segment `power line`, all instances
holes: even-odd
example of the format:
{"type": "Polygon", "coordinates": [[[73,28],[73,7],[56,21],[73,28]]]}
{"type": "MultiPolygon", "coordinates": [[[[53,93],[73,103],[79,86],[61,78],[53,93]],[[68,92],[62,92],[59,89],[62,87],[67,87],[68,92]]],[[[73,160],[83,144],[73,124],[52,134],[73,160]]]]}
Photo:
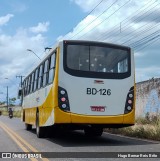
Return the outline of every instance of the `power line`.
{"type": "Polygon", "coordinates": [[[88,15],[83,18],[84,19],[92,13],[104,0],[101,0],[89,13],[88,15]]]}
{"type": "Polygon", "coordinates": [[[148,35],[145,37],[129,45],[130,46],[134,48],[138,48],[140,46],[141,47],[142,46],[151,40],[156,38],[158,35],[155,34],[159,34],[159,31],[157,31],[153,33],[149,35],[148,35]]]}
{"type": "Polygon", "coordinates": [[[135,47],[139,45],[141,43],[142,43],[153,36],[156,36],[154,35],[159,33],[159,29],[158,31],[156,31],[138,40],[128,45],[135,47]]]}
{"type": "MultiPolygon", "coordinates": [[[[158,6],[159,4],[160,3],[156,4],[156,6],[154,6],[142,14],[143,15],[147,13],[151,10],[158,6]]],[[[130,29],[130,25],[126,25],[122,27],[121,28],[126,31],[129,27],[130,29]]],[[[106,37],[108,38],[108,37],[112,37],[110,36],[109,36],[107,37],[107,36],[108,34],[104,36],[103,37],[104,41],[106,37]]],[[[142,16],[141,20],[147,17],[148,15],[143,17],[142,16]]],[[[115,40],[114,38],[114,41],[114,42],[122,39],[122,38],[118,39],[115,40]]],[[[134,20],[135,21],[139,19],[139,18],[139,17],[134,20]]],[[[136,17],[137,13],[136,15],[132,17],[132,18],[136,17]]],[[[113,32],[114,31],[109,32],[112,34],[113,32]]],[[[149,14],[150,15],[151,14],[154,12],[154,11],[149,14]]],[[[121,33],[119,32],[120,33],[118,34],[122,34],[122,30],[121,33]]],[[[113,40],[113,39],[110,39],[110,41],[113,40]]],[[[154,3],[156,2],[152,3],[152,6],[154,3]]],[[[146,10],[148,7],[145,8],[145,9],[146,10]]],[[[127,34],[127,35],[128,36],[130,33],[127,34]]],[[[101,37],[100,37],[101,39],[103,38],[101,37]]],[[[128,22],[130,21],[129,19],[128,22]]],[[[135,32],[134,30],[133,32],[135,32]]],[[[144,10],[143,9],[143,11],[144,11],[144,10]]],[[[140,11],[140,13],[141,13],[141,12],[140,11]]],[[[138,14],[139,14],[139,13],[138,12],[138,14]]],[[[144,24],[144,26],[145,26],[145,25],[144,24]]],[[[116,34],[116,36],[117,36],[117,35],[116,34]]],[[[123,37],[124,39],[124,36],[123,37]]]]}
{"type": "MultiPolygon", "coordinates": [[[[160,4],[158,4],[152,8],[143,14],[143,15],[147,13],[151,10],[158,6],[160,4]]],[[[145,19],[145,18],[149,16],[147,15],[143,17],[139,20],[145,19]]],[[[114,40],[116,39],[113,40],[116,41],[123,39],[125,37],[114,40]]],[[[126,30],[127,29],[130,27],[129,24],[127,28],[125,28],[125,32],[126,30]]],[[[155,12],[153,11],[148,15],[150,15],[155,12]]],[[[132,33],[135,32],[137,31],[132,31],[132,33]]],[[[127,35],[128,36],[130,33],[127,34],[127,35]]],[[[141,25],[144,26],[146,25],[141,25]]],[[[135,20],[137,20],[136,18],[135,20]]],[[[139,28],[141,28],[140,26],[139,28]]],[[[156,19],[157,19],[157,18],[156,17],[156,19]]],[[[147,22],[147,24],[148,24],[148,23],[147,22]]],[[[112,39],[111,38],[111,40],[112,40],[112,39]]]]}
{"type": "MultiPolygon", "coordinates": [[[[122,44],[127,43],[128,45],[128,42],[134,40],[130,45],[134,47],[134,48],[138,48],[138,46],[145,45],[145,43],[153,42],[156,38],[153,39],[153,35],[154,37],[156,33],[157,35],[157,32],[152,33],[142,38],[137,41],[137,37],[143,37],[141,36],[147,33],[145,32],[148,32],[156,28],[159,24],[157,24],[153,26],[151,24],[149,27],[147,23],[138,28],[138,29],[142,28],[141,29],[138,33],[143,32],[137,36],[136,35],[136,39],[134,39],[135,35],[132,36],[133,33],[136,32],[137,32],[137,30],[135,31],[135,30],[127,34],[127,38],[129,34],[130,35],[133,37],[132,38],[126,39],[126,41],[122,44]],[[147,28],[144,28],[145,27],[147,28]]],[[[151,0],[144,6],[143,10],[138,9],[136,12],[137,14],[133,16],[132,17],[130,16],[125,19],[124,20],[120,22],[122,24],[123,21],[123,27],[121,25],[121,29],[128,29],[130,26],[131,25],[127,23],[131,20],[126,20],[130,17],[133,19],[135,17],[134,21],[138,20],[139,21],[143,19],[144,19],[150,15],[155,11],[150,12],[152,13],[147,14],[148,12],[152,10],[160,4],[153,5],[158,1],[154,1],[154,2],[150,4],[151,0]],[[136,19],[136,15],[140,14],[140,13],[144,12],[142,15],[141,13],[141,17],[137,17],[136,19]],[[141,11],[137,13],[138,10],[140,10],[141,11]],[[142,16],[146,14],[148,15],[144,16],[142,16]],[[127,25],[124,26],[124,24],[125,24],[127,25]],[[149,3],[150,5],[148,6],[149,3]],[[152,9],[151,7],[152,5],[152,9]],[[143,11],[147,11],[145,12],[143,11]]],[[[106,18],[104,19],[99,23],[92,28],[88,33],[90,32],[95,29],[95,27],[99,26],[113,15],[124,6],[128,3],[130,2],[130,0],[128,1],[120,7],[114,12],[106,18]]],[[[110,8],[107,8],[100,14],[91,22],[85,27],[77,33],[70,38],[72,38],[76,36],[89,26],[102,15],[110,8]]],[[[99,2],[91,11],[85,18],[91,14],[102,2],[103,0],[99,2]]],[[[81,37],[77,37],[80,38],[86,35],[87,33],[84,33],[81,37]]],[[[109,32],[108,35],[111,35],[113,31],[112,29],[112,32],[109,32]]],[[[117,2],[117,0],[110,6],[110,7],[117,2]]],[[[105,33],[105,37],[103,36],[104,39],[107,35],[105,33]]],[[[117,40],[120,40],[124,38],[124,37],[121,38],[117,40]]],[[[158,19],[156,16],[156,18],[152,20],[154,20],[158,19]]],[[[98,37],[101,39],[103,37],[98,37]]]]}
{"type": "MultiPolygon", "coordinates": [[[[139,31],[137,31],[139,32],[135,34],[137,34],[136,37],[136,38],[141,36],[145,34],[147,33],[145,32],[147,32],[154,29],[160,25],[158,22],[156,25],[153,24],[144,29],[143,29],[139,31]]],[[[123,44],[125,44],[131,41],[131,39],[132,41],[135,36],[134,34],[131,38],[122,43],[123,44]]],[[[149,24],[144,24],[146,25],[143,25],[137,29],[139,29],[147,26],[149,24]]],[[[131,32],[130,31],[129,35],[132,33],[136,32],[135,30],[131,32]]],[[[156,17],[158,18],[153,19],[153,21],[158,19],[160,17],[156,17]]]]}
{"type": "MultiPolygon", "coordinates": [[[[83,17],[81,21],[82,21],[89,16],[92,12],[96,10],[96,8],[105,0],[101,0],[88,14],[84,17],[83,17]]],[[[73,30],[73,28],[69,30],[63,37],[64,37],[73,30]]],[[[56,41],[53,43],[52,44],[56,43],[56,41]]],[[[48,45],[51,46],[53,45],[48,45]]],[[[70,39],[69,37],[68,39],[70,39]]]]}
{"type": "Polygon", "coordinates": [[[83,31],[85,31],[83,30],[89,27],[87,26],[90,26],[94,21],[95,23],[95,19],[96,20],[106,12],[119,0],[115,0],[113,3],[100,14],[96,17],[88,24],[77,33],[70,38],[68,39],[71,39],[76,36],[83,31]]]}
{"type": "MultiPolygon", "coordinates": [[[[94,26],[94,28],[91,29],[88,33],[95,29],[95,27],[96,27],[102,24],[103,23],[112,16],[123,7],[131,1],[132,0],[129,0],[126,2],[115,11],[103,20],[101,22],[94,26]]],[[[82,36],[78,38],[80,38],[84,36],[85,35],[87,34],[85,33],[82,35],[80,35],[82,36]]]]}
{"type": "MultiPolygon", "coordinates": [[[[113,32],[115,33],[115,29],[116,31],[118,28],[118,32],[119,34],[119,27],[121,22],[121,30],[122,28],[122,24],[123,24],[123,29],[124,31],[124,27],[126,26],[128,25],[126,25],[124,26],[124,24],[126,24],[128,22],[130,22],[130,18],[129,20],[130,17],[133,18],[140,14],[142,12],[146,10],[147,8],[148,10],[148,4],[153,0],[150,1],[146,4],[145,4],[143,8],[144,9],[140,8],[134,12],[137,13],[133,16],[131,15],[126,18],[119,23],[117,24],[113,27],[112,26],[112,31],[109,32],[105,31],[109,34],[103,34],[105,33],[100,34],[100,37],[99,35],[98,40],[102,39],[101,40],[107,37],[108,39],[108,36],[111,37],[113,32]],[[140,11],[140,12],[137,11],[141,10],[140,11]]],[[[156,1],[152,3],[149,7],[153,5],[155,2],[156,4],[156,1]]]]}
{"type": "MultiPolygon", "coordinates": [[[[141,47],[141,50],[147,46],[144,45],[148,44],[152,44],[152,42],[154,42],[158,40],[156,39],[160,36],[158,35],[159,36],[155,35],[159,33],[159,31],[155,31],[157,32],[154,32],[142,38],[137,41],[135,41],[135,39],[131,39],[130,37],[129,41],[134,40],[134,41],[133,43],[128,46],[131,46],[136,49],[140,47],[141,47]],[[149,43],[150,41],[151,43],[149,43]]],[[[144,35],[142,34],[146,34],[146,32],[152,30],[158,26],[159,24],[156,25],[147,27],[146,29],[139,31],[140,35],[139,33],[138,37],[144,35]]],[[[157,4],[157,5],[153,7],[149,10],[143,14],[143,15],[148,12],[152,9],[156,7],[156,6],[160,4],[157,4]]],[[[143,19],[149,15],[151,15],[154,11],[149,14],[141,18],[142,19],[143,19]]],[[[143,26],[149,25],[147,24],[144,25],[139,28],[143,28],[143,26]]],[[[156,18],[151,21],[156,20],[158,19],[156,16],[156,18]]],[[[124,41],[127,43],[128,43],[128,40],[124,41]]],[[[137,31],[138,30],[132,32],[132,33],[137,31]]],[[[136,35],[132,36],[135,37],[135,36],[136,35]]]]}
{"type": "Polygon", "coordinates": [[[143,49],[151,45],[152,44],[159,40],[159,37],[160,35],[155,36],[154,38],[152,38],[152,39],[148,40],[148,42],[146,43],[143,46],[141,46],[141,48],[138,49],[138,48],[135,48],[136,51],[138,52],[138,51],[141,51],[143,49]],[[148,45],[147,43],[149,43],[148,45]],[[153,41],[154,40],[154,41],[153,41]],[[150,43],[149,43],[150,42],[150,43]]]}
{"type": "MultiPolygon", "coordinates": [[[[85,19],[97,8],[104,0],[102,0],[89,12],[90,13],[86,15],[82,20],[83,21],[85,19]]],[[[79,34],[79,32],[70,38],[68,39],[71,39],[75,36],[79,34]]],[[[71,31],[70,29],[69,33],[71,31]]],[[[82,28],[82,30],[83,30],[83,29],[82,28]]]]}

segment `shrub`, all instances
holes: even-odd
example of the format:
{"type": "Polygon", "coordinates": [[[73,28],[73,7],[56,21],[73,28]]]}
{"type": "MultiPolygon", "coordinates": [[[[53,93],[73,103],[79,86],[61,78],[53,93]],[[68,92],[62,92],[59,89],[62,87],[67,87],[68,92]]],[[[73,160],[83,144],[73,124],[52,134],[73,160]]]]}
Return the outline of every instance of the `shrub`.
{"type": "Polygon", "coordinates": [[[136,119],[136,124],[134,126],[130,127],[123,128],[117,129],[106,129],[107,132],[110,132],[116,134],[120,134],[128,136],[142,138],[156,140],[160,140],[160,117],[158,114],[157,116],[153,116],[149,117],[146,119],[147,118],[142,118],[140,117],[136,119]]]}
{"type": "Polygon", "coordinates": [[[142,125],[146,124],[149,124],[150,122],[150,120],[143,117],[138,117],[135,122],[138,124],[144,124],[142,125]]]}

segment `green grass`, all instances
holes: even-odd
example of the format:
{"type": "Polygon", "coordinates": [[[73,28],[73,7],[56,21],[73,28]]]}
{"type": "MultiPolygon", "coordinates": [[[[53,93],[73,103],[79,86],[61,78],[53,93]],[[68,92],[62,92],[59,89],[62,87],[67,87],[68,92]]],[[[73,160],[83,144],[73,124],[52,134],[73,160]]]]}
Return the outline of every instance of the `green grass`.
{"type": "Polygon", "coordinates": [[[160,115],[154,116],[155,115],[151,116],[146,115],[146,117],[140,117],[136,118],[136,123],[138,124],[147,125],[145,124],[155,125],[159,125],[160,123],[160,115]]]}
{"type": "Polygon", "coordinates": [[[121,134],[127,136],[135,137],[140,138],[148,139],[160,141],[160,116],[155,116],[149,119],[143,118],[137,118],[136,120],[136,124],[134,126],[130,127],[115,129],[104,129],[108,132],[116,134],[121,134]]]}

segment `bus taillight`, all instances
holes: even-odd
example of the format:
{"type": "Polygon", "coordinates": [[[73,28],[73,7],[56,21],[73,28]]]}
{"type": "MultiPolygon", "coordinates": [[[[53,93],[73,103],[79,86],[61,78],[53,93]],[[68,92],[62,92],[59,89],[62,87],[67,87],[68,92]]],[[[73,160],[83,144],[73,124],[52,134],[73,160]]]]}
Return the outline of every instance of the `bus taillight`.
{"type": "Polygon", "coordinates": [[[125,109],[124,113],[126,114],[132,111],[134,102],[134,88],[133,87],[129,90],[126,100],[125,109]]]}
{"type": "Polygon", "coordinates": [[[65,102],[66,100],[65,96],[64,98],[63,96],[61,99],[62,102],[65,102]]]}
{"type": "Polygon", "coordinates": [[[67,92],[64,88],[60,87],[58,89],[58,101],[60,109],[64,111],[70,111],[69,102],[69,101],[67,92]]]}

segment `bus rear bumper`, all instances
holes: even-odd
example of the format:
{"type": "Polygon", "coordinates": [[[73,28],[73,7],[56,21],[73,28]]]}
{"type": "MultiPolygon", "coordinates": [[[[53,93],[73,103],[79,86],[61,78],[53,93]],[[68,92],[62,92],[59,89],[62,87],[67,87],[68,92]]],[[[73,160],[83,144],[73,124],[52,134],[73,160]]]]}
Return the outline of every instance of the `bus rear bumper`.
{"type": "Polygon", "coordinates": [[[130,113],[122,115],[112,116],[98,116],[84,115],[76,114],[68,112],[65,112],[61,110],[57,107],[55,111],[55,118],[54,123],[57,124],[94,124],[109,125],[114,126],[112,125],[119,126],[117,125],[124,126],[130,126],[134,124],[135,120],[135,110],[133,109],[130,113]]]}

